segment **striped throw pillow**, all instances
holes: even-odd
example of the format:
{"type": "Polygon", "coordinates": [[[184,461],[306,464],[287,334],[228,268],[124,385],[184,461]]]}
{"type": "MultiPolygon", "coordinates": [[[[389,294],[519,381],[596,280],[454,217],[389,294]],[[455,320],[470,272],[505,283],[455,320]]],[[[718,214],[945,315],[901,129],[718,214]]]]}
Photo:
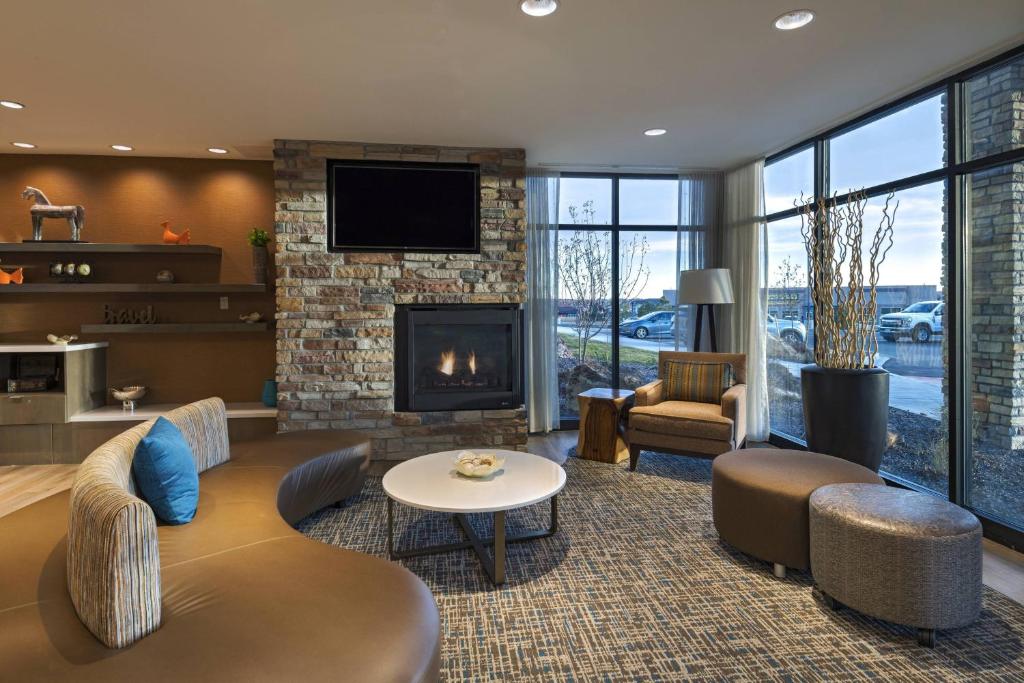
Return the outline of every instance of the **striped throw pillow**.
{"type": "Polygon", "coordinates": [[[733,369],[731,363],[722,363],[669,360],[663,364],[664,394],[667,400],[673,400],[720,404],[723,393],[733,385],[733,369]]]}

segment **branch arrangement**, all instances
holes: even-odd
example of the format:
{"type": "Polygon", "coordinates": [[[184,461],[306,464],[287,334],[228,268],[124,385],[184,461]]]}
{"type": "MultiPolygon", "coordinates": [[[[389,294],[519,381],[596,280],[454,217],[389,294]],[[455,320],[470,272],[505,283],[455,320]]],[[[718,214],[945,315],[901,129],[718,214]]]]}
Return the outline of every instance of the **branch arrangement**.
{"type": "Polygon", "coordinates": [[[840,369],[858,369],[874,367],[878,349],[875,327],[877,308],[877,288],[881,267],[893,243],[893,228],[898,202],[891,206],[893,192],[887,196],[878,228],[874,232],[869,245],[865,243],[864,219],[867,197],[862,191],[851,195],[847,202],[840,204],[837,195],[807,205],[801,212],[801,229],[808,257],[811,301],[815,312],[814,350],[816,363],[822,367],[840,369]]]}

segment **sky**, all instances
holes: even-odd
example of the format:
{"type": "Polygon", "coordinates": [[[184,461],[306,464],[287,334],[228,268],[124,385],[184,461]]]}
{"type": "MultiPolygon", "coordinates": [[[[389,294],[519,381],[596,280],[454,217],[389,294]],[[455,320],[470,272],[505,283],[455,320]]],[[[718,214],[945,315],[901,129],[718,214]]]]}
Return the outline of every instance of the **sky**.
{"type": "MultiPolygon", "coordinates": [[[[841,192],[879,184],[939,168],[943,165],[943,136],[941,98],[936,96],[832,139],[830,146],[832,188],[841,192]]],[[[941,285],[944,182],[939,182],[898,192],[895,199],[899,201],[894,230],[894,243],[882,267],[879,285],[941,285]]],[[[620,179],[620,225],[676,225],[679,181],[620,179]]],[[[809,148],[765,168],[765,200],[767,213],[789,209],[802,191],[805,196],[813,194],[813,152],[809,148]]],[[[612,223],[611,180],[598,178],[563,178],[560,183],[560,223],[570,224],[569,206],[581,207],[585,201],[593,201],[595,225],[612,223]]],[[[646,232],[650,249],[644,263],[651,269],[649,281],[638,297],[661,297],[663,290],[675,290],[676,268],[676,233],[646,232]]],[[[768,285],[776,285],[778,264],[788,257],[806,272],[806,257],[798,218],[769,223],[768,236],[768,285]]],[[[863,223],[868,240],[880,221],[884,198],[869,200],[863,223]]],[[[641,233],[622,232],[624,243],[641,233]]]]}

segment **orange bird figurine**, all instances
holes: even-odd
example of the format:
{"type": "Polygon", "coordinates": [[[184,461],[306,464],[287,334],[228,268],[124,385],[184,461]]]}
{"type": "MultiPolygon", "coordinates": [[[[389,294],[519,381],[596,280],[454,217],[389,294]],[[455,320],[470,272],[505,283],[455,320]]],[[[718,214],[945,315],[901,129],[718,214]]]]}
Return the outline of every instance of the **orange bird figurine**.
{"type": "Polygon", "coordinates": [[[0,270],[0,285],[17,284],[23,284],[23,268],[19,268],[9,273],[1,269],[0,270]]]}
{"type": "Polygon", "coordinates": [[[190,229],[187,228],[179,235],[169,229],[170,221],[164,221],[160,224],[164,229],[162,239],[165,244],[173,244],[186,245],[190,243],[190,229]]]}

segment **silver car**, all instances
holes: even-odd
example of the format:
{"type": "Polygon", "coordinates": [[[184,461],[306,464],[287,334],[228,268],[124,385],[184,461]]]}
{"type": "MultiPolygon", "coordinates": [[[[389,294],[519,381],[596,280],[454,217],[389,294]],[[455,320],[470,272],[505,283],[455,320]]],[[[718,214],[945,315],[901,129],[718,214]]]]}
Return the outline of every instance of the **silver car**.
{"type": "Polygon", "coordinates": [[[675,313],[671,311],[656,311],[634,319],[624,321],[620,323],[619,330],[620,335],[633,337],[637,339],[645,339],[649,337],[672,337],[675,333],[675,313]]]}
{"type": "Polygon", "coordinates": [[[767,331],[769,335],[780,339],[795,349],[802,349],[806,343],[806,336],[807,332],[804,324],[797,320],[786,318],[778,318],[769,314],[767,317],[767,331]]]}

